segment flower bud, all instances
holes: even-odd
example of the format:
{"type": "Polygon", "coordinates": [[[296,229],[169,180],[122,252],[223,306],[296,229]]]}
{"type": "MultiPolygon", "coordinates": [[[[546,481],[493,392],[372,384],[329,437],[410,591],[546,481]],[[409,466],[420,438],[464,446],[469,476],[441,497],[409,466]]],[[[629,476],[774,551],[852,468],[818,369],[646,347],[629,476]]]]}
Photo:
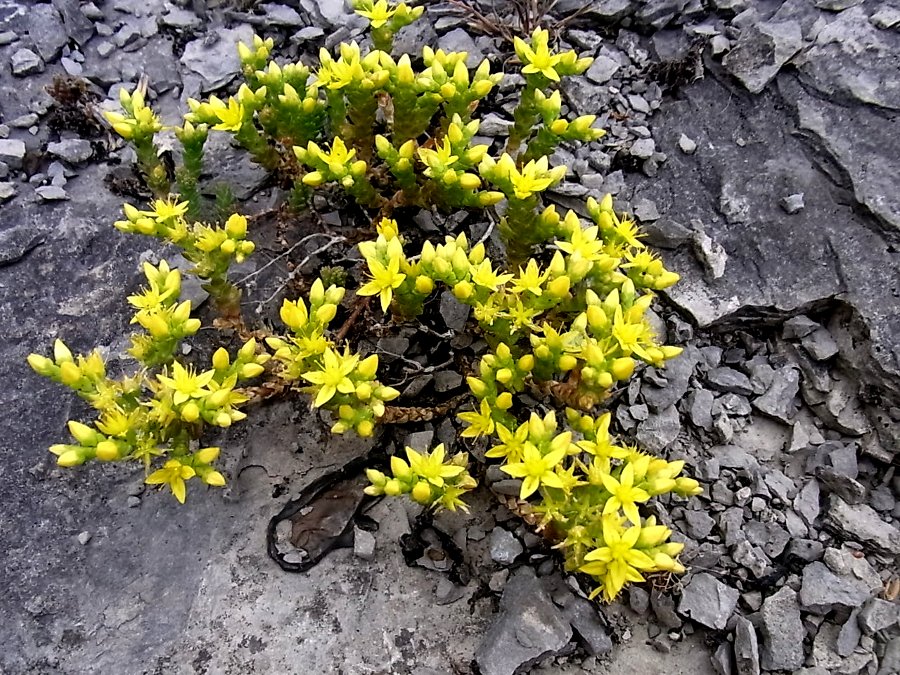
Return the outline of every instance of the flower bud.
{"type": "Polygon", "coordinates": [[[316,310],[316,317],[320,323],[327,324],[336,317],[337,307],[332,304],[324,304],[316,310]]]}
{"type": "Polygon", "coordinates": [[[573,369],[577,364],[577,358],[570,354],[564,354],[559,358],[558,365],[559,369],[563,371],[567,371],[573,369]]]}
{"type": "Polygon", "coordinates": [[[495,403],[496,407],[502,410],[508,410],[512,406],[513,402],[512,396],[510,392],[503,392],[497,396],[495,403]]]}
{"type": "Polygon", "coordinates": [[[427,296],[434,290],[434,281],[429,277],[420,274],[415,281],[415,289],[418,294],[427,296]]]}
{"type": "Polygon", "coordinates": [[[217,470],[212,470],[206,471],[201,475],[201,480],[208,485],[216,487],[224,486],[226,483],[224,476],[217,470]]]}
{"type": "Polygon", "coordinates": [[[248,363],[243,366],[240,373],[242,378],[248,379],[258,376],[264,372],[264,366],[254,363],[248,363]]]}
{"type": "Polygon", "coordinates": [[[378,356],[374,354],[362,360],[357,366],[356,371],[362,378],[369,379],[374,378],[377,372],[378,364],[378,356]]]}
{"type": "Polygon", "coordinates": [[[81,445],[90,447],[96,445],[103,437],[89,426],[74,420],[70,420],[67,425],[70,433],[81,445]]]}
{"type": "Polygon", "coordinates": [[[62,363],[59,369],[59,373],[62,383],[70,387],[78,384],[82,378],[82,373],[80,368],[72,361],[67,361],[62,363]]]}
{"type": "Polygon", "coordinates": [[[356,432],[359,436],[364,438],[371,437],[374,432],[374,423],[370,420],[362,420],[357,424],[356,428],[356,432]]]}
{"type": "Polygon", "coordinates": [[[27,361],[34,371],[43,376],[50,376],[56,372],[55,364],[48,358],[38,354],[33,353],[28,356],[27,361]]]}
{"type": "Polygon", "coordinates": [[[61,339],[56,339],[54,343],[54,359],[57,365],[60,365],[64,362],[73,361],[73,357],[71,352],[61,339]]]}
{"type": "Polygon", "coordinates": [[[111,461],[119,459],[119,448],[115,442],[108,440],[104,440],[97,444],[96,449],[96,458],[102,461],[111,461]]]}
{"type": "Polygon", "coordinates": [[[411,495],[412,499],[418,503],[423,505],[431,503],[432,490],[429,484],[425,481],[418,481],[412,490],[411,495]]]}
{"type": "Polygon", "coordinates": [[[235,213],[230,216],[226,222],[225,229],[227,234],[234,239],[241,239],[246,236],[248,223],[246,217],[235,213]]]}
{"type": "Polygon", "coordinates": [[[64,467],[70,467],[82,464],[84,463],[85,459],[79,451],[75,450],[70,450],[63,453],[58,457],[57,462],[58,465],[64,467]]]}

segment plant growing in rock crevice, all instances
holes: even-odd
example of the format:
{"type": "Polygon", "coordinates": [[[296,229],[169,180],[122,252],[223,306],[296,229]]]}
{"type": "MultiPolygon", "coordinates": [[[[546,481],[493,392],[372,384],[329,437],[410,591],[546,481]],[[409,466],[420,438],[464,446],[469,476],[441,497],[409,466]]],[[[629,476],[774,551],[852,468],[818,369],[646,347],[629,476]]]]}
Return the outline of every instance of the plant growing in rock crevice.
{"type": "MultiPolygon", "coordinates": [[[[592,142],[604,136],[589,115],[566,121],[557,85],[563,77],[584,72],[592,60],[552,50],[546,30],[514,43],[525,82],[505,149],[496,157],[477,141],[479,105],[502,79],[486,61],[470,70],[466,54],[423,49],[420,68],[408,54],[395,59],[389,52],[394,32],[421,15],[421,10],[374,0],[355,0],[356,10],[370,20],[374,50],[342,43],[336,56],[322,49],[318,68],[272,60],[273,41],[260,38],[239,47],[245,82],[228,99],[189,100],[183,124],[172,128],[184,148],[174,187],[158,157],[156,136],[164,127],[138,91],[120,96],[123,112],[107,115],[115,131],[134,144],[140,169],[157,199],[148,212],[126,204],[119,230],[153,236],[179,246],[229,322],[249,337],[233,361],[223,348],[215,352],[211,369],[197,372],[174,357],[180,340],[200,328],[188,303],[177,303],[180,276],[163,265],[145,269],[150,287],[130,301],[139,309],[134,320],[148,331],[134,338],[131,353],[145,367],[130,379],[108,381],[99,354],[75,359],[59,342],[54,359],[31,355],[32,368],[76,390],[101,412],[94,427],[70,423],[77,445],[53,447],[62,466],[133,458],[161,466],[147,476],[148,484],[166,483],[182,502],[186,480],[196,476],[215,486],[225,480],[211,465],[219,451],[194,447],[205,425],[227,426],[245,416],[236,408],[251,398],[237,383],[263,374],[309,393],[313,407],[331,411],[334,433],[373,434],[399,392],[377,380],[378,356],[357,354],[330,327],[346,294],[341,285],[315,280],[306,299],[284,300],[279,313],[287,334],[259,332],[271,353],[263,353],[240,319],[239,289],[228,278],[229,266],[253,253],[245,217],[236,214],[219,223],[201,220],[210,210],[201,197],[203,149],[209,133],[226,132],[299,200],[310,190],[339,188],[357,202],[375,224],[375,237],[359,244],[368,275],[357,296],[378,298],[380,310],[398,322],[414,320],[442,288],[470,307],[489,348],[467,381],[477,406],[458,415],[466,425],[462,438],[489,437],[488,460],[500,460],[503,472],[522,481],[518,511],[534,516],[540,529],[564,551],[567,567],[592,576],[606,599],[614,598],[627,581],[640,581],[645,571],[682,571],[670,531],[639,510],[650,498],[668,493],[697,495],[697,482],[679,475],[684,464],[652,457],[609,437],[609,414],[593,414],[615,385],[630,378],[638,362],[661,366],[681,349],[658,345],[644,317],[656,292],[679,279],[642,245],[635,221],[614,211],[611,197],[586,201],[587,227],[573,210],[561,215],[543,196],[566,176],[566,167],[551,167],[548,156],[561,143],[592,142]],[[472,245],[464,232],[438,243],[427,242],[407,256],[410,209],[485,211],[497,221],[508,259],[491,259],[482,241],[472,245]],[[541,416],[522,405],[525,392],[565,408],[541,416]]],[[[407,495],[422,505],[456,509],[476,483],[467,470],[468,456],[435,449],[411,448],[390,460],[390,474],[370,469],[370,494],[407,495]]]]}

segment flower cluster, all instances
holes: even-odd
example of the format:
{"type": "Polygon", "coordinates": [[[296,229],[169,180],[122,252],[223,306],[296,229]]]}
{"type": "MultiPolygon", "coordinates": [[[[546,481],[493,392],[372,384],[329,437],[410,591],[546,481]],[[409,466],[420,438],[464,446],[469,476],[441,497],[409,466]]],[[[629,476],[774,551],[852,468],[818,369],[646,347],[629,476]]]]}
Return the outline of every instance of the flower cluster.
{"type": "Polygon", "coordinates": [[[74,442],[50,447],[60,466],[71,467],[93,460],[105,461],[137,460],[148,470],[161,458],[164,465],[146,477],[147,484],[167,484],[180,503],[185,501],[185,481],[195,476],[210,486],[223,486],[226,480],[212,465],[220,451],[216,447],[194,450],[206,426],[228,427],[247,416],[238,408],[249,399],[238,387],[238,382],[262,375],[268,355],[258,354],[255,339],[247,341],[232,359],[227,350],[220,347],[213,355],[210,369],[201,372],[172,358],[182,337],[196,332],[200,321],[189,318],[190,301],[179,302],[180,276],[163,262],[157,267],[145,263],[144,269],[148,285],[140,294],[128,298],[137,311],[134,320],[147,328],[150,334],[134,337],[131,352],[143,365],[135,374],[116,379],[108,378],[103,358],[98,351],[76,357],[60,339],[55,342],[53,358],[31,353],[27,361],[35,371],[72,389],[98,411],[98,418],[91,426],[74,420],[67,423],[74,442]],[[161,371],[153,369],[163,363],[161,371]]]}
{"type": "Polygon", "coordinates": [[[232,214],[222,226],[187,221],[186,217],[190,204],[171,199],[153,201],[152,210],[142,211],[129,204],[123,206],[125,220],[116,221],[115,227],[123,232],[150,235],[176,245],[181,249],[185,258],[195,265],[191,272],[206,282],[204,288],[214,297],[224,315],[235,310],[239,297],[239,291],[228,281],[227,274],[232,263],[242,263],[255,249],[255,244],[247,238],[248,220],[240,214],[232,214]]]}
{"type": "Polygon", "coordinates": [[[464,452],[447,459],[444,444],[439,444],[430,452],[421,453],[410,447],[405,449],[407,460],[395,455],[390,458],[391,478],[376,469],[367,469],[367,476],[371,485],[365,489],[366,494],[396,496],[407,494],[417,503],[434,508],[445,508],[454,512],[457,508],[468,510],[461,497],[477,485],[467,471],[468,457],[464,452]]]}
{"type": "Polygon", "coordinates": [[[394,388],[381,385],[376,379],[378,364],[377,354],[362,358],[345,348],[342,352],[326,335],[327,326],[334,318],[345,291],[335,285],[326,289],[320,278],[311,287],[308,306],[302,299],[284,301],[280,311],[281,319],[293,334],[287,337],[268,337],[265,342],[274,352],[274,359],[280,366],[278,373],[287,382],[306,382],[305,390],[311,395],[313,406],[325,408],[337,413],[337,420],[332,427],[333,433],[342,433],[353,428],[360,436],[372,436],[376,420],[384,414],[384,404],[400,395],[394,388]]]}

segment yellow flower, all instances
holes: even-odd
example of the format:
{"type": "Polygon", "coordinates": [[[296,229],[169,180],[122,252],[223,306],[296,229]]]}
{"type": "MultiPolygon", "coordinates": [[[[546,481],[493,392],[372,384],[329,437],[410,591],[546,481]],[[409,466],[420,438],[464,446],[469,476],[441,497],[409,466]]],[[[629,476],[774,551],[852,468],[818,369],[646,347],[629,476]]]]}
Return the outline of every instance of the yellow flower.
{"type": "Polygon", "coordinates": [[[145,483],[153,485],[156,484],[167,484],[178,501],[183,504],[185,502],[186,492],[185,480],[189,479],[196,475],[195,471],[192,467],[182,463],[179,459],[170,459],[164,464],[163,468],[152,473],[145,479],[145,483]]]}
{"type": "Polygon", "coordinates": [[[513,39],[516,53],[525,65],[521,71],[526,74],[540,74],[552,81],[559,81],[560,77],[554,68],[561,61],[561,55],[552,53],[548,47],[549,37],[548,30],[536,29],[532,35],[531,45],[518,38],[513,39]]]}
{"type": "Polygon", "coordinates": [[[166,200],[156,199],[153,203],[153,210],[146,214],[162,220],[176,219],[183,217],[186,213],[189,207],[189,202],[179,202],[174,199],[170,198],[166,200]]]}
{"type": "Polygon", "coordinates": [[[482,435],[491,434],[495,428],[495,423],[492,417],[490,405],[486,399],[482,399],[478,412],[464,412],[458,414],[458,418],[463,421],[468,423],[467,427],[461,434],[462,437],[469,437],[476,438],[482,435]]]}
{"type": "Polygon", "coordinates": [[[444,478],[452,478],[461,474],[465,469],[461,466],[444,463],[445,449],[443,444],[438,444],[430,454],[423,454],[410,447],[406,447],[406,454],[412,469],[420,478],[438,487],[444,487],[444,478]]]}
{"type": "Polygon", "coordinates": [[[175,405],[180,405],[192,398],[201,398],[211,393],[209,389],[204,388],[210,383],[215,374],[214,369],[196,375],[191,367],[185,368],[178,361],[174,361],[172,369],[172,376],[157,375],[157,379],[166,386],[174,390],[173,401],[175,405]]]}
{"type": "Polygon", "coordinates": [[[501,424],[496,424],[496,433],[499,438],[501,443],[493,447],[486,452],[485,456],[489,458],[503,458],[510,463],[517,463],[521,462],[524,455],[525,447],[532,444],[528,443],[529,429],[528,423],[522,423],[514,433],[501,424]]]}
{"type": "Polygon", "coordinates": [[[636,248],[643,248],[644,244],[640,241],[638,237],[643,236],[638,225],[627,217],[624,217],[616,222],[615,229],[616,233],[630,245],[636,248]]]}
{"type": "Polygon", "coordinates": [[[550,169],[547,156],[543,156],[539,159],[530,161],[520,170],[510,169],[508,177],[514,189],[515,195],[518,199],[526,199],[533,194],[542,192],[559,181],[564,177],[567,170],[565,166],[560,166],[550,169]]]}
{"type": "Polygon", "coordinates": [[[474,284],[487,288],[492,291],[496,291],[499,286],[513,278],[512,274],[498,274],[492,269],[491,262],[485,258],[478,266],[473,267],[471,279],[474,284]]]}
{"type": "Polygon", "coordinates": [[[593,226],[585,229],[578,227],[573,231],[569,241],[562,240],[557,242],[558,248],[574,257],[578,257],[585,260],[592,261],[599,260],[602,254],[604,243],[598,239],[598,227],[593,226]]]}
{"type": "Polygon", "coordinates": [[[314,407],[320,407],[329,401],[339,392],[345,394],[353,393],[356,388],[354,384],[347,376],[355,370],[359,360],[358,356],[346,352],[342,355],[330,347],[325,349],[322,358],[322,364],[319,370],[302,374],[303,378],[320,388],[313,403],[314,407]]]}
{"type": "Polygon", "coordinates": [[[549,274],[549,270],[542,273],[539,266],[533,258],[529,260],[525,269],[519,268],[519,275],[513,281],[513,287],[512,289],[514,293],[522,293],[529,292],[536,296],[542,296],[542,285],[546,280],[549,274]]]}
{"type": "Polygon", "coordinates": [[[219,105],[214,106],[214,114],[221,121],[212,128],[216,130],[231,131],[236,132],[240,130],[243,124],[245,111],[244,106],[231,96],[228,101],[227,105],[221,101],[217,101],[219,105]]]}
{"type": "Polygon", "coordinates": [[[502,471],[514,477],[523,478],[523,482],[520,493],[520,498],[524,500],[536,491],[542,485],[562,489],[565,485],[555,471],[556,468],[566,455],[566,449],[553,450],[543,457],[534,446],[529,444],[524,448],[523,461],[501,467],[502,471]]]}
{"type": "Polygon", "coordinates": [[[367,261],[372,279],[364,285],[357,291],[357,295],[368,296],[379,295],[382,309],[386,312],[392,300],[393,290],[402,284],[407,276],[400,272],[400,256],[392,256],[386,266],[376,259],[370,257],[367,261]]]}
{"type": "Polygon", "coordinates": [[[622,470],[618,480],[607,474],[601,478],[604,488],[612,495],[607,501],[604,507],[604,515],[612,514],[621,508],[627,518],[637,526],[640,522],[640,518],[637,503],[649,501],[650,496],[645,490],[634,487],[635,474],[633,465],[629,462],[622,470]]]}
{"type": "Polygon", "coordinates": [[[385,25],[393,16],[397,10],[389,8],[387,0],[378,0],[371,4],[371,9],[358,8],[354,11],[358,14],[370,20],[372,29],[378,29],[385,25]]]}
{"type": "Polygon", "coordinates": [[[630,323],[626,322],[621,306],[617,306],[615,310],[612,331],[612,335],[616,340],[622,350],[629,355],[633,353],[645,361],[653,361],[651,357],[643,347],[643,344],[650,340],[648,325],[642,321],[638,323],[630,323]]]}
{"type": "Polygon", "coordinates": [[[623,530],[616,516],[604,516],[602,528],[604,545],[586,554],[584,558],[587,563],[580,567],[579,571],[602,579],[602,586],[591,594],[591,599],[602,591],[608,601],[613,601],[627,581],[638,582],[645,581],[639,570],[653,570],[656,564],[646,553],[634,548],[643,530],[639,524],[623,530]]]}

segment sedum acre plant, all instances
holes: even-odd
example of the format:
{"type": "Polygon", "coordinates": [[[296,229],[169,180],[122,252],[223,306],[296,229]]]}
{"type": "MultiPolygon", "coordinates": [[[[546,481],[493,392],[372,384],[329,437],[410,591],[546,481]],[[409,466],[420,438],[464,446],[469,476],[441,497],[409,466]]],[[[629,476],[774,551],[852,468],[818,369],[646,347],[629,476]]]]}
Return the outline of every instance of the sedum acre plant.
{"type": "MultiPolygon", "coordinates": [[[[627,582],[643,581],[645,573],[683,571],[670,530],[642,511],[649,500],[670,493],[686,497],[700,493],[698,482],[682,476],[683,462],[656,458],[615,440],[609,433],[610,414],[598,411],[614,387],[630,378],[640,363],[660,367],[682,350],[658,344],[645,316],[655,294],[679,280],[643,245],[637,223],[614,210],[611,196],[585,202],[586,222],[574,211],[559,213],[544,195],[565,178],[567,168],[550,164],[550,156],[561,143],[590,143],[603,137],[593,115],[564,119],[559,84],[563,78],[585,72],[592,60],[552,49],[548,32],[540,29],[513,44],[524,82],[506,145],[496,156],[478,138],[478,108],[505,76],[485,61],[470,69],[466,54],[424,48],[420,55],[392,55],[394,33],[420,16],[423,10],[382,0],[352,0],[355,10],[370,21],[372,49],[353,42],[319,54],[319,66],[274,61],[272,39],[237,45],[245,80],[231,97],[188,101],[189,112],[171,129],[182,145],[182,163],[170,177],[158,159],[157,136],[165,128],[139,91],[121,94],[122,112],[106,115],[115,131],[135,146],[140,170],[156,198],[148,211],[126,203],[119,230],[152,236],[181,248],[229,324],[249,336],[240,316],[240,291],[228,278],[229,267],[254,252],[245,216],[216,220],[202,195],[203,148],[209,133],[226,133],[301,204],[312,190],[344,191],[374,224],[374,232],[358,246],[367,277],[355,294],[398,323],[417,319],[432,296],[446,290],[469,307],[488,348],[467,379],[475,409],[460,412],[463,439],[487,438],[485,458],[522,483],[515,507],[563,551],[567,568],[591,576],[604,599],[612,601],[627,582]],[[507,256],[490,258],[483,241],[472,244],[465,232],[413,246],[408,214],[414,209],[481,212],[496,222],[507,256]],[[522,403],[524,394],[541,398],[550,409],[542,416],[522,403]]],[[[178,302],[180,276],[164,264],[144,267],[149,287],[129,300],[137,310],[133,320],[147,331],[134,337],[130,352],[142,366],[135,376],[108,380],[100,354],[74,358],[60,341],[52,359],[34,354],[28,359],[35,370],[72,388],[101,413],[93,427],[69,423],[77,444],[51,447],[63,467],[91,460],[139,459],[148,467],[147,483],[168,485],[177,499],[184,501],[186,481],[196,476],[214,486],[225,480],[212,466],[219,449],[196,446],[205,425],[227,426],[245,416],[238,408],[251,397],[238,383],[266,373],[282,384],[268,390],[299,389],[310,395],[311,406],[330,411],[334,432],[373,436],[379,422],[394,419],[390,406],[398,391],[378,381],[379,356],[360,354],[330,329],[347,292],[330,271],[312,283],[307,298],[285,299],[279,312],[284,331],[256,330],[269,352],[249,338],[233,360],[223,348],[215,351],[211,368],[198,371],[174,358],[180,341],[200,328],[187,302],[178,302]]],[[[369,495],[407,496],[431,508],[465,508],[464,494],[475,487],[467,454],[436,448],[408,448],[383,470],[369,469],[369,495]]]]}

